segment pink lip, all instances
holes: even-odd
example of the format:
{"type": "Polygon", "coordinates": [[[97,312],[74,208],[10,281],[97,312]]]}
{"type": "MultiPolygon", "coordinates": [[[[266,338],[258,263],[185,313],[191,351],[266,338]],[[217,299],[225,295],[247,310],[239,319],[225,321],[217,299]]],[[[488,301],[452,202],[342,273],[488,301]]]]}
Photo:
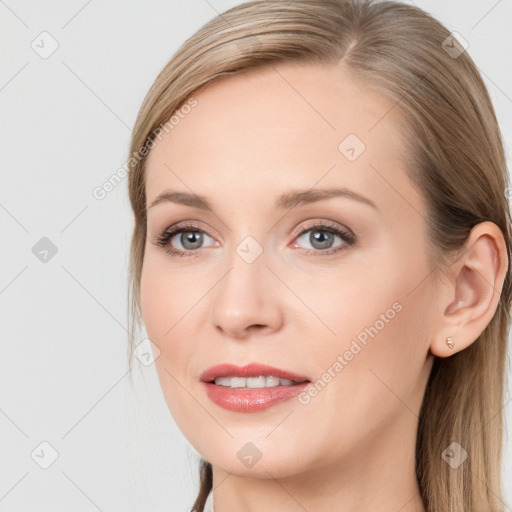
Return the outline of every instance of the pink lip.
{"type": "Polygon", "coordinates": [[[257,364],[251,364],[241,367],[229,364],[223,364],[208,369],[200,375],[200,379],[205,387],[206,393],[211,400],[219,406],[231,411],[242,412],[258,412],[288,400],[298,395],[311,383],[306,377],[270,366],[257,364]],[[289,386],[279,386],[271,388],[255,388],[251,389],[239,388],[231,388],[214,384],[213,380],[218,377],[236,376],[241,377],[256,377],[262,375],[271,375],[279,378],[292,380],[300,383],[289,386]]]}
{"type": "Polygon", "coordinates": [[[241,367],[231,364],[223,364],[212,367],[203,372],[200,377],[200,380],[204,382],[212,382],[215,378],[220,377],[236,376],[237,377],[257,377],[263,375],[271,375],[278,378],[287,379],[297,382],[303,382],[309,380],[308,378],[294,373],[270,366],[256,363],[252,363],[241,367]]]}

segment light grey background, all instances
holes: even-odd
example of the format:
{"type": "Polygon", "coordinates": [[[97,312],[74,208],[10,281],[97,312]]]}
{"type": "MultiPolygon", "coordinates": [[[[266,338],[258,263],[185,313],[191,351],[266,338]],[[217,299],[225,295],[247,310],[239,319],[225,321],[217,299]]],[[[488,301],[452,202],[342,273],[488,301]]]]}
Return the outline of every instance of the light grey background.
{"type": "MultiPolygon", "coordinates": [[[[147,89],[181,43],[214,15],[241,1],[197,0],[185,2],[82,0],[45,2],[0,0],[0,107],[1,186],[0,191],[0,304],[1,318],[0,399],[0,511],[186,511],[197,495],[197,454],[179,431],[165,405],[153,366],[140,366],[134,389],[130,388],[127,370],[126,276],[132,222],[125,179],[101,201],[91,194],[125,163],[131,127],[147,89]],[[45,264],[33,254],[33,248],[45,236],[58,250],[45,264]],[[51,460],[52,449],[40,442],[47,441],[59,454],[48,470],[39,466],[51,460]],[[54,40],[59,46],[47,59],[40,54],[50,50],[54,40]]],[[[496,108],[508,152],[512,135],[512,1],[506,0],[465,1],[419,0],[415,2],[469,41],[469,51],[482,73],[496,108]]],[[[506,401],[507,428],[504,481],[510,511],[512,504],[512,447],[509,441],[512,409],[509,386],[506,401]]]]}

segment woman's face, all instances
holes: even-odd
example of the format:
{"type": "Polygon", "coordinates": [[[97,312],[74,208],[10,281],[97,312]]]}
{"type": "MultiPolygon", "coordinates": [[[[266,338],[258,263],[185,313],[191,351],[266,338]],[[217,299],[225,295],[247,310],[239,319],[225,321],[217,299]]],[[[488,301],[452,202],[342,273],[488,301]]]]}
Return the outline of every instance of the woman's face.
{"type": "MultiPolygon", "coordinates": [[[[428,262],[424,200],[405,173],[400,132],[405,126],[392,102],[351,80],[341,67],[286,64],[219,80],[193,96],[198,104],[181,115],[177,124],[154,146],[148,158],[146,187],[148,228],[141,283],[142,313],[148,335],[160,352],[155,362],[165,399],[177,425],[199,453],[217,467],[233,473],[276,477],[367,464],[369,460],[390,455],[412,457],[419,411],[432,360],[429,354],[435,291],[428,262]],[[207,369],[227,363],[241,367],[253,363],[271,366],[309,380],[292,399],[289,386],[267,390],[233,389],[201,381],[207,369]],[[200,195],[212,209],[202,209],[188,195],[200,195]],[[165,233],[175,226],[183,229],[164,240],[165,233]],[[161,194],[182,193],[162,200],[150,206],[161,194]],[[347,194],[318,193],[343,188],[347,194]],[[217,389],[217,401],[210,399],[210,389],[217,389]]],[[[256,377],[249,385],[262,384],[256,377]]]]}

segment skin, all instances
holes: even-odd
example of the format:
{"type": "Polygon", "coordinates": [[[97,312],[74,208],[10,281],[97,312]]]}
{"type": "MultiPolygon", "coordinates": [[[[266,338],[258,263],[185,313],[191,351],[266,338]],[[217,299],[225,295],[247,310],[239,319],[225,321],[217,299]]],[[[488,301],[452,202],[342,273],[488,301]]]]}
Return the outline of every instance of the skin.
{"type": "MultiPolygon", "coordinates": [[[[147,162],[146,204],[168,189],[205,195],[212,204],[212,212],[166,201],[148,209],[148,230],[141,284],[142,313],[148,335],[160,352],[155,362],[165,399],[178,426],[198,452],[213,464],[214,512],[272,510],[284,512],[336,510],[340,512],[424,512],[413,467],[418,415],[434,356],[447,357],[473,343],[495,313],[508,262],[502,233],[492,222],[481,223],[472,231],[464,256],[450,266],[445,279],[436,280],[428,263],[425,200],[406,174],[403,156],[404,121],[392,102],[357,81],[342,66],[282,64],[277,67],[254,70],[245,75],[220,79],[193,95],[199,104],[152,149],[147,162]],[[226,411],[209,400],[198,377],[205,369],[226,362],[241,365],[254,361],[296,372],[316,382],[349,348],[358,334],[381,318],[397,302],[401,308],[306,405],[294,399],[254,414],[226,411]],[[195,256],[175,257],[153,243],[165,230],[181,221],[194,222],[205,235],[195,256]],[[377,209],[344,196],[283,210],[274,208],[275,199],[293,189],[327,188],[344,186],[375,202],[377,209]],[[333,234],[330,247],[343,247],[337,254],[322,255],[322,246],[309,237],[319,230],[309,221],[327,222],[354,232],[358,242],[352,246],[333,234]],[[367,148],[352,162],[337,148],[348,134],[355,134],[367,148]],[[250,264],[236,250],[247,236],[253,237],[264,252],[250,264]],[[249,441],[262,453],[256,464],[248,468],[236,454],[249,441]],[[450,350],[444,342],[447,336],[455,337],[456,349],[450,350]]],[[[174,250],[193,251],[178,234],[171,239],[174,250]]]]}

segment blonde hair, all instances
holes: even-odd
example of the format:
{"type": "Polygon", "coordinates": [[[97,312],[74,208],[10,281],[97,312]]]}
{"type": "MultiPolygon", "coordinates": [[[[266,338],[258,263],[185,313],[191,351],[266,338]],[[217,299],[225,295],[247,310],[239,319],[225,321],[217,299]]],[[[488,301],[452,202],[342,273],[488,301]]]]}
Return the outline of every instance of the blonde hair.
{"type": "MultiPolygon", "coordinates": [[[[391,1],[357,0],[296,0],[292,2],[277,0],[257,0],[238,5],[211,20],[185,42],[157,77],[141,106],[132,134],[130,154],[145,154],[130,159],[129,195],[135,218],[130,257],[129,302],[131,320],[129,355],[134,347],[135,329],[141,325],[140,283],[146,233],[145,161],[148,152],[173,114],[197,91],[217,78],[283,62],[343,64],[355,78],[373,86],[393,101],[407,122],[408,174],[426,199],[431,261],[436,273],[442,273],[450,257],[460,254],[472,228],[482,221],[492,221],[503,231],[510,263],[511,243],[510,211],[505,192],[508,181],[503,145],[493,106],[479,72],[467,52],[456,55],[449,48],[459,48],[444,26],[421,9],[391,1]]],[[[504,380],[511,297],[511,274],[509,265],[496,313],[484,331],[472,345],[448,358],[435,358],[419,417],[416,451],[416,473],[426,511],[488,512],[502,510],[501,472],[504,380]],[[459,443],[470,455],[456,470],[449,466],[441,454],[453,442],[459,443]]],[[[192,510],[202,512],[212,485],[212,465],[201,458],[200,473],[201,487],[192,510]]]]}

